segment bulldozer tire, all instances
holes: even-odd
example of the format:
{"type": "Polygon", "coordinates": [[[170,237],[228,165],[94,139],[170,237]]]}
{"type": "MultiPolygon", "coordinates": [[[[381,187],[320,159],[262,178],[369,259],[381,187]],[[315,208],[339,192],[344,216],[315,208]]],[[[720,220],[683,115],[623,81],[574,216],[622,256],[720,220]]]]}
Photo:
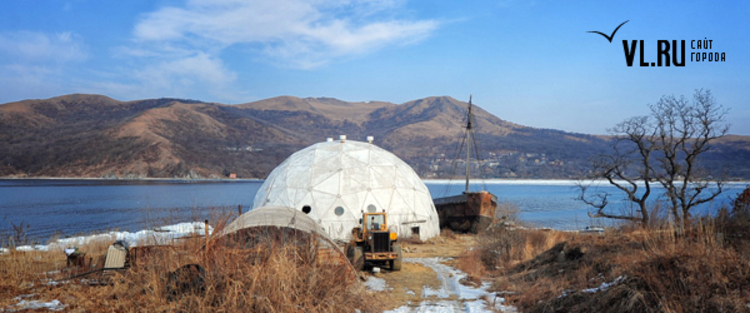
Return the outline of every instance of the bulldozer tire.
{"type": "Polygon", "coordinates": [[[364,269],[364,265],[365,261],[364,257],[363,248],[357,246],[352,248],[352,252],[351,261],[352,264],[356,270],[361,271],[364,269]]]}
{"type": "Polygon", "coordinates": [[[393,251],[397,253],[397,258],[389,261],[391,270],[394,271],[400,271],[402,266],[402,251],[400,245],[395,244],[397,245],[393,245],[393,251]]]}

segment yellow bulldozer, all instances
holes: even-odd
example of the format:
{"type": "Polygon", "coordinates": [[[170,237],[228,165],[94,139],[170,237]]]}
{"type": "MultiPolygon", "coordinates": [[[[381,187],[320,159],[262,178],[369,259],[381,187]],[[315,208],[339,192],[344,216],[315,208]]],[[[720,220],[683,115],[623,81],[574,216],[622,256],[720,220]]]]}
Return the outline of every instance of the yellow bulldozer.
{"type": "Polygon", "coordinates": [[[363,212],[363,216],[359,221],[360,225],[352,229],[352,238],[346,249],[348,257],[354,267],[358,270],[362,270],[367,266],[378,266],[382,267],[386,265],[393,271],[401,271],[402,259],[401,247],[398,243],[398,236],[396,232],[389,229],[387,222],[387,215],[385,212],[377,213],[367,213],[363,212]]]}

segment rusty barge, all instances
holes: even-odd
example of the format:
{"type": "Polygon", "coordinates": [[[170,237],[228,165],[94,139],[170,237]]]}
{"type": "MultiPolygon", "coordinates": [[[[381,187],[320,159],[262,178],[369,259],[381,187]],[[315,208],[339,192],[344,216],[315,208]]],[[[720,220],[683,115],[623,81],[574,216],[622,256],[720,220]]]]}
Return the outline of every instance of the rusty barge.
{"type": "Polygon", "coordinates": [[[447,228],[455,232],[470,233],[476,233],[490,226],[495,217],[495,212],[497,205],[497,197],[488,191],[480,191],[478,192],[469,192],[454,196],[435,199],[433,200],[440,219],[440,228],[447,228]]]}

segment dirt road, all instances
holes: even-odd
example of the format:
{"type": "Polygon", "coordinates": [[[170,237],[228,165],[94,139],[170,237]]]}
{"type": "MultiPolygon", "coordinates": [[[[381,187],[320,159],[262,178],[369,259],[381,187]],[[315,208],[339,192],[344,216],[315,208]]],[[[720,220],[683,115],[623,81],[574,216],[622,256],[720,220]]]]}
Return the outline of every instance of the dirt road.
{"type": "Polygon", "coordinates": [[[475,245],[475,237],[471,235],[457,235],[450,238],[439,238],[425,244],[403,244],[404,250],[404,261],[401,272],[393,272],[369,273],[367,284],[372,291],[385,293],[389,302],[389,312],[400,313],[415,312],[515,312],[514,308],[503,306],[504,299],[497,297],[495,293],[487,292],[489,282],[472,282],[466,279],[466,274],[452,266],[469,248],[475,245]]]}

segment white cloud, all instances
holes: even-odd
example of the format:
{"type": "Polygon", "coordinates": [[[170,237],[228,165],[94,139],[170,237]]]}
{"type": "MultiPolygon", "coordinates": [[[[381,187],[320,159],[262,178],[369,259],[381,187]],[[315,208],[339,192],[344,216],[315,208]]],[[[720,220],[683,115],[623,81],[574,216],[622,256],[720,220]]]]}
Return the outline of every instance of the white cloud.
{"type": "Polygon", "coordinates": [[[23,63],[52,63],[61,64],[69,62],[85,60],[88,56],[82,37],[70,32],[65,32],[52,34],[28,31],[14,31],[10,32],[0,32],[0,55],[4,56],[6,60],[2,63],[18,62],[23,63]]]}
{"type": "Polygon", "coordinates": [[[332,1],[304,0],[267,0],[245,1],[223,0],[194,0],[188,2],[185,7],[166,7],[144,15],[135,27],[133,35],[136,42],[151,49],[160,49],[159,45],[167,43],[188,49],[214,54],[229,46],[242,45],[255,48],[259,47],[266,57],[282,65],[301,68],[315,67],[327,63],[336,58],[359,55],[391,45],[409,44],[425,38],[440,25],[436,20],[410,20],[397,18],[396,13],[403,3],[397,0],[332,1]]]}
{"type": "Polygon", "coordinates": [[[431,20],[413,20],[398,18],[405,0],[214,0],[188,0],[184,5],[164,7],[140,16],[133,28],[131,45],[113,48],[114,57],[121,60],[122,67],[117,71],[129,78],[130,82],[98,86],[125,98],[162,96],[201,97],[207,92],[220,100],[235,102],[246,96],[236,84],[238,74],[227,66],[223,56],[239,51],[247,52],[252,58],[283,67],[308,69],[324,65],[335,59],[362,55],[390,45],[410,44],[426,37],[438,27],[438,22],[431,20]]]}
{"type": "Polygon", "coordinates": [[[228,70],[224,65],[222,61],[207,54],[199,52],[193,55],[168,61],[159,62],[153,66],[135,71],[135,78],[139,80],[147,93],[158,94],[191,95],[196,90],[207,90],[217,96],[220,96],[227,86],[236,79],[236,74],[228,70]]]}
{"type": "Polygon", "coordinates": [[[0,90],[2,90],[0,97],[0,103],[25,99],[34,94],[33,98],[56,95],[55,92],[61,92],[59,76],[59,71],[45,66],[41,66],[25,64],[2,64],[0,67],[0,90]]]}
{"type": "Polygon", "coordinates": [[[12,101],[27,98],[31,95],[35,98],[58,95],[66,91],[69,84],[69,76],[65,74],[70,69],[84,61],[88,58],[87,49],[82,37],[71,32],[49,33],[26,31],[0,31],[0,87],[2,93],[0,102],[12,101]]]}
{"type": "Polygon", "coordinates": [[[114,67],[96,70],[88,67],[89,49],[80,35],[70,32],[0,31],[0,83],[15,90],[4,90],[2,99],[26,98],[30,94],[38,95],[40,90],[48,90],[44,94],[80,92],[106,93],[120,99],[170,96],[203,98],[210,93],[217,100],[235,101],[245,96],[247,85],[240,89],[236,84],[239,69],[227,66],[238,53],[244,53],[250,59],[265,61],[278,66],[307,69],[318,67],[339,59],[360,56],[389,46],[410,44],[426,38],[440,25],[437,21],[406,17],[405,0],[187,0],[183,5],[164,7],[142,15],[135,21],[130,44],[111,48],[113,58],[118,61],[114,67]]]}

